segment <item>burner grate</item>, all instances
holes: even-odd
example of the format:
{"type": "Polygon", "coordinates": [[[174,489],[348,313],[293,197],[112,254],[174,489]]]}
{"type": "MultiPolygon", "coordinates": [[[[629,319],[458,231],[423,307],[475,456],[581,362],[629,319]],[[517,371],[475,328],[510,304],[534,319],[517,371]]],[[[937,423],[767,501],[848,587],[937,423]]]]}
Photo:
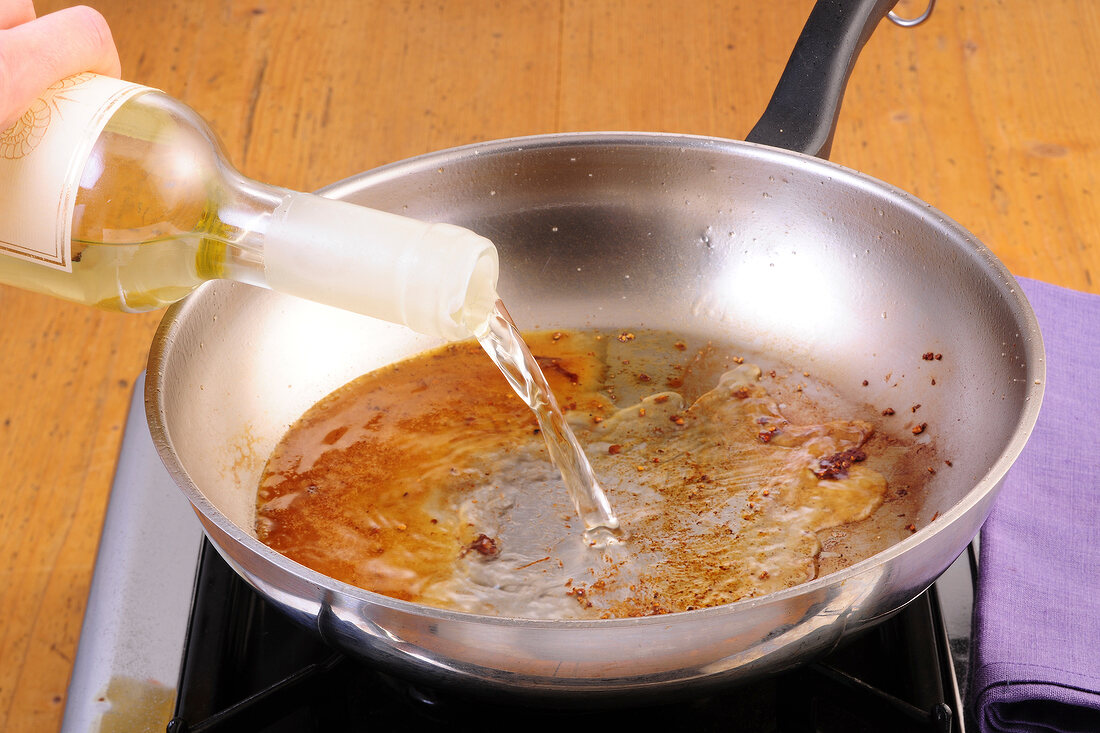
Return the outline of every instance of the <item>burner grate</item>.
{"type": "Polygon", "coordinates": [[[733,720],[739,729],[776,733],[857,733],[886,730],[902,733],[962,733],[952,661],[934,587],[892,618],[849,641],[820,661],[765,679],[664,704],[631,708],[551,709],[479,702],[398,679],[334,651],[269,605],[229,569],[211,546],[204,541],[175,714],[167,729],[169,733],[272,733],[340,730],[392,730],[444,725],[457,729],[560,720],[562,725],[680,727],[687,718],[698,731],[728,731],[733,720]]]}

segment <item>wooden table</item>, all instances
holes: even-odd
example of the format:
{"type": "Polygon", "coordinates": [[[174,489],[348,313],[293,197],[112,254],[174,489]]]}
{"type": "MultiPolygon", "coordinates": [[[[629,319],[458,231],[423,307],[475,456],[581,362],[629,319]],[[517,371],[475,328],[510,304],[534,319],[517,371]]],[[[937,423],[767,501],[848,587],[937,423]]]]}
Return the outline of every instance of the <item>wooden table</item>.
{"type": "MultiPolygon", "coordinates": [[[[607,129],[681,132],[741,138],[762,110],[811,5],[811,1],[460,0],[408,3],[373,0],[89,0],[112,24],[126,78],[161,88],[193,105],[219,133],[231,158],[247,176],[306,191],[391,161],[450,146],[524,134],[607,129]]],[[[885,22],[869,42],[850,84],[831,158],[906,189],[945,211],[991,247],[1014,273],[1100,294],[1100,182],[1100,5],[1092,0],[940,1],[929,23],[909,31],[885,22]]],[[[108,314],[9,288],[0,288],[0,385],[0,731],[47,731],[59,728],[102,522],[134,380],[141,372],[159,315],[108,314]]],[[[916,16],[924,0],[903,0],[898,11],[916,16]]],[[[38,0],[40,14],[70,4],[65,0],[38,0]]]]}

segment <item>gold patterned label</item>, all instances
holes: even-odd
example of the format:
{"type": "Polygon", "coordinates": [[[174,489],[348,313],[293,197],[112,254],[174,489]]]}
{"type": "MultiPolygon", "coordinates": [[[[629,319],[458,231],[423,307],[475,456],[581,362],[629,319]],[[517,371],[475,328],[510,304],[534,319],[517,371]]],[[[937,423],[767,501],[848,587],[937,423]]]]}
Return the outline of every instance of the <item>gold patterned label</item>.
{"type": "Polygon", "coordinates": [[[12,126],[0,133],[0,253],[71,272],[71,225],[79,183],[96,140],[115,111],[136,94],[149,88],[87,72],[61,80],[47,89],[12,126]]]}

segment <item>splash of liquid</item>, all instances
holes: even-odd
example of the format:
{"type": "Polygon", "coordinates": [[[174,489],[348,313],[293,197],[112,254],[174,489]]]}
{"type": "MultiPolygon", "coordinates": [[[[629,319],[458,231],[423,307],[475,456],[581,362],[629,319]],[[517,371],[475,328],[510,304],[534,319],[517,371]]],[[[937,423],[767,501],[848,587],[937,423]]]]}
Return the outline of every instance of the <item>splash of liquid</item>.
{"type": "Polygon", "coordinates": [[[485,330],[477,339],[484,350],[501,371],[515,392],[534,413],[552,462],[559,470],[572,502],[585,527],[585,538],[592,546],[603,546],[617,542],[622,537],[619,523],[584,451],[569,425],[551,390],[543,373],[501,301],[497,300],[485,330]]]}

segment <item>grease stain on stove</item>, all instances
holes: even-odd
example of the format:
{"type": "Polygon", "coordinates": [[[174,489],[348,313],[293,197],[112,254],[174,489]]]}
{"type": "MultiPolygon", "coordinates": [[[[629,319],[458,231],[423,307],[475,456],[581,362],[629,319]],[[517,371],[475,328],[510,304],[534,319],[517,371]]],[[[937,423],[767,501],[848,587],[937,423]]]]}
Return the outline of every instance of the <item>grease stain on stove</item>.
{"type": "Polygon", "coordinates": [[[171,718],[176,696],[176,689],[153,680],[144,680],[123,676],[117,676],[110,679],[106,690],[96,701],[101,705],[108,706],[100,721],[98,733],[149,733],[163,731],[171,718]]]}

